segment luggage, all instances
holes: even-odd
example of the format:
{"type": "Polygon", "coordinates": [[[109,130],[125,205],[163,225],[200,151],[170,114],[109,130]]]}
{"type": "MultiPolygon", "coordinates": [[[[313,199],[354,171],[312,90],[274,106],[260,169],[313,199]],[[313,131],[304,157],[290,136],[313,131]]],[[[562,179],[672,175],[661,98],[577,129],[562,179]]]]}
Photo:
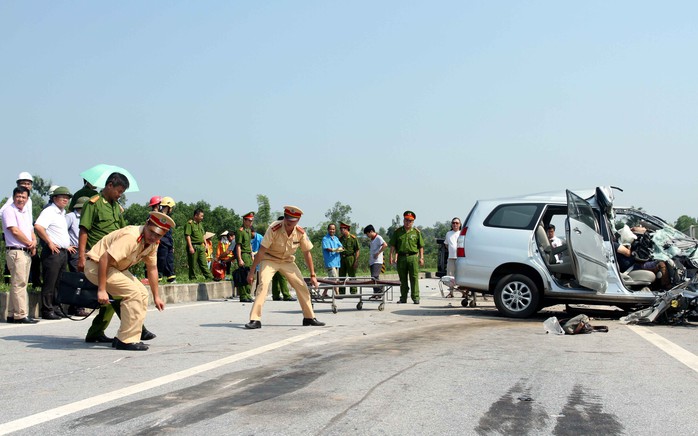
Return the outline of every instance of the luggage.
{"type": "Polygon", "coordinates": [[[58,288],[58,302],[62,304],[71,305],[77,307],[95,309],[101,306],[97,300],[97,293],[98,287],[87,279],[83,273],[79,272],[63,272],[58,288]]]}

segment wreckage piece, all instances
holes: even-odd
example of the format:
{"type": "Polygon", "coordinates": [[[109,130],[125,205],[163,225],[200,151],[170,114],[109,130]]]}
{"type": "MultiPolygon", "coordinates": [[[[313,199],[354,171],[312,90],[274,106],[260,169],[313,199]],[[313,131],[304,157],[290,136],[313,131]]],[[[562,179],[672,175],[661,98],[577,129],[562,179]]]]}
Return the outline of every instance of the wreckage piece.
{"type": "Polygon", "coordinates": [[[655,303],[649,307],[632,313],[620,319],[621,324],[650,324],[655,323],[660,324],[681,325],[687,323],[687,317],[698,312],[698,292],[696,292],[698,285],[693,282],[686,282],[676,287],[657,297],[655,303]]]}

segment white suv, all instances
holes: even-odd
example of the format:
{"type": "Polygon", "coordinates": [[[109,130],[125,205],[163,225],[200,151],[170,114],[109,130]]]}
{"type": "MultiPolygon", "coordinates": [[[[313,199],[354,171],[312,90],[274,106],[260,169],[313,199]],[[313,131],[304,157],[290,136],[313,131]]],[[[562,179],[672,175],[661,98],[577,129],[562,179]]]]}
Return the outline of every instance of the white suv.
{"type": "MultiPolygon", "coordinates": [[[[455,277],[456,284],[469,289],[493,294],[497,309],[506,316],[520,318],[529,317],[547,305],[563,303],[614,305],[627,310],[635,307],[648,305],[654,302],[657,294],[647,286],[655,280],[654,273],[647,271],[619,272],[613,242],[615,224],[624,221],[615,217],[612,205],[613,195],[612,187],[601,187],[593,190],[572,192],[546,193],[503,199],[478,201],[469,213],[458,240],[458,254],[455,277]],[[556,248],[551,247],[546,231],[550,224],[555,225],[559,233],[564,229],[563,246],[556,248]]],[[[685,236],[681,250],[682,254],[698,266],[696,250],[698,241],[685,236]]],[[[683,235],[658,219],[649,225],[666,227],[661,237],[683,235]]],[[[676,246],[666,252],[676,253],[676,246]]],[[[626,222],[636,218],[624,216],[626,222]]]]}

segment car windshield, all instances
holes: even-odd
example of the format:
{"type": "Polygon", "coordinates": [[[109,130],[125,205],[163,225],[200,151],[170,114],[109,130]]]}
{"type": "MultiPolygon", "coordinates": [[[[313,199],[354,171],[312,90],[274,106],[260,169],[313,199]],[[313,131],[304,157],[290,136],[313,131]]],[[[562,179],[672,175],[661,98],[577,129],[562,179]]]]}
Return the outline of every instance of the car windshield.
{"type": "Polygon", "coordinates": [[[690,237],[678,230],[668,224],[663,220],[635,209],[616,208],[615,210],[614,223],[616,229],[619,229],[626,225],[631,228],[638,226],[646,227],[651,233],[651,237],[654,247],[653,258],[657,260],[668,260],[678,256],[684,256],[692,259],[698,262],[698,240],[690,237]]]}

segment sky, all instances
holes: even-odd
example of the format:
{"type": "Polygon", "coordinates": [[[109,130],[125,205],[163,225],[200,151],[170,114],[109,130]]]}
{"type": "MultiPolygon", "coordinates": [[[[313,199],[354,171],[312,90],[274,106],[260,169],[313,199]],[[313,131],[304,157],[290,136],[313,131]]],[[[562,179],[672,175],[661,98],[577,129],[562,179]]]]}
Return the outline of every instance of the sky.
{"type": "Polygon", "coordinates": [[[0,183],[9,195],[21,170],[76,190],[81,186],[80,172],[98,163],[122,166],[135,176],[141,191],[127,194],[128,202],[146,203],[152,195],[170,196],[187,203],[201,200],[242,213],[257,209],[256,194],[267,195],[273,212],[290,203],[305,211],[301,225],[317,227],[335,202],[351,206],[353,223],[387,227],[408,208],[417,214],[416,224],[426,226],[466,215],[477,199],[610,185],[623,188],[615,204],[639,206],[672,222],[682,215],[697,216],[698,103],[697,2],[601,1],[315,1],[123,1],[119,2],[0,0],[0,148],[3,156],[0,183]]]}

